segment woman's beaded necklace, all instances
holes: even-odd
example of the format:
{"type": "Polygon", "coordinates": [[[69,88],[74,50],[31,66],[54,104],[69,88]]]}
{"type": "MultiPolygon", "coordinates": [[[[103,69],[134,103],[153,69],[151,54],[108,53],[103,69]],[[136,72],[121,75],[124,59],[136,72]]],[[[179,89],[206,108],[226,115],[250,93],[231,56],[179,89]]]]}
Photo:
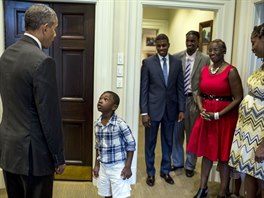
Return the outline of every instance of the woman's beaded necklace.
{"type": "Polygon", "coordinates": [[[210,69],[209,67],[210,71],[210,73],[214,75],[215,74],[219,71],[220,67],[222,67],[223,66],[225,62],[224,61],[216,68],[214,68],[213,65],[210,65],[210,69]]]}

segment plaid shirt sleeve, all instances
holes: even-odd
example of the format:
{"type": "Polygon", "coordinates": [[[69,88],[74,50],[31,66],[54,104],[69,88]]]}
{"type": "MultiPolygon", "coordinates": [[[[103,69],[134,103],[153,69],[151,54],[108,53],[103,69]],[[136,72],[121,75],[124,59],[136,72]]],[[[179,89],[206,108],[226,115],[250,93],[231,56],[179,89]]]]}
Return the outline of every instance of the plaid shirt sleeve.
{"type": "Polygon", "coordinates": [[[121,133],[122,140],[124,141],[125,146],[125,150],[128,151],[135,151],[136,149],[136,144],[135,139],[130,128],[126,123],[126,122],[122,120],[119,124],[120,129],[121,133]]]}

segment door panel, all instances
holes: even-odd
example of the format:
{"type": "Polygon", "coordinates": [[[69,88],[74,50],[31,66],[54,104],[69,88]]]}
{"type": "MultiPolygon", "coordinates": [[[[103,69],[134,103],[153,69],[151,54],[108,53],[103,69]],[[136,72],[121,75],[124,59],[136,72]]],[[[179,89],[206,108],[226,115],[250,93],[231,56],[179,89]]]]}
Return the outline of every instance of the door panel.
{"type": "Polygon", "coordinates": [[[7,35],[5,38],[5,43],[6,47],[7,47],[19,40],[23,34],[25,30],[24,27],[25,23],[24,22],[24,14],[27,8],[33,4],[29,2],[19,2],[19,3],[16,1],[5,1],[4,15],[5,19],[5,35],[7,35]]]}
{"type": "MultiPolygon", "coordinates": [[[[59,176],[55,175],[57,179],[82,180],[91,180],[93,133],[93,91],[94,51],[95,12],[95,4],[84,4],[52,3],[48,5],[54,9],[58,16],[59,23],[57,35],[51,48],[44,52],[54,57],[57,64],[57,75],[58,89],[62,115],[65,144],[65,155],[67,167],[64,174],[59,176]]],[[[33,2],[13,1],[5,1],[5,14],[6,48],[17,41],[24,34],[24,14],[27,8],[33,4],[33,2]]]]}

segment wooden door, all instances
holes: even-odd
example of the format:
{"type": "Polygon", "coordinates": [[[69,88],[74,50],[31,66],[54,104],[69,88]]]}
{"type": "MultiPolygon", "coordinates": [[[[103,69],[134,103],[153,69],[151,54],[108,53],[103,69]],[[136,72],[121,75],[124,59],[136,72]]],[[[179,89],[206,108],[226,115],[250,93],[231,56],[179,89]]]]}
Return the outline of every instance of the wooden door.
{"type": "Polygon", "coordinates": [[[94,71],[93,67],[94,63],[94,41],[95,19],[95,5],[83,4],[54,4],[54,9],[58,16],[59,24],[57,37],[54,43],[54,57],[58,66],[58,70],[57,75],[63,122],[63,127],[65,135],[65,150],[68,169],[69,170],[64,173],[67,178],[71,179],[71,173],[74,171],[73,178],[76,172],[79,176],[77,179],[91,179],[93,132],[93,75],[94,71]]]}
{"type": "MultiPolygon", "coordinates": [[[[57,179],[76,180],[92,180],[91,174],[93,146],[93,91],[94,51],[95,12],[95,4],[85,4],[53,3],[48,5],[54,9],[58,16],[59,23],[57,35],[51,48],[45,52],[53,57],[57,64],[57,73],[58,89],[62,114],[65,143],[65,155],[67,167],[64,174],[59,176],[55,175],[57,179]]],[[[33,4],[33,2],[13,1],[5,1],[5,35],[6,47],[17,41],[24,34],[24,14],[26,9],[33,4]]]]}

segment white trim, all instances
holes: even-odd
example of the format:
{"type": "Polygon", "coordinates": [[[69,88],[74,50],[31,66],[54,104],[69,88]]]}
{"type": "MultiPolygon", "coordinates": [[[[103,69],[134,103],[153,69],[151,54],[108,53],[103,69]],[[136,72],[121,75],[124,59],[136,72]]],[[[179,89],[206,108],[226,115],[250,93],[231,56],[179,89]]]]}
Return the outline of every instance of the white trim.
{"type": "MultiPolygon", "coordinates": [[[[96,7],[95,34],[95,42],[94,73],[94,85],[93,116],[94,120],[99,117],[99,113],[97,109],[97,102],[100,95],[106,90],[111,90],[112,84],[113,84],[112,77],[112,73],[113,63],[112,59],[113,53],[113,26],[114,28],[113,20],[114,12],[113,14],[114,8],[114,3],[111,1],[98,0],[96,7]],[[105,18],[107,20],[107,24],[106,22],[105,18]]],[[[96,156],[96,152],[94,148],[93,151],[93,166],[94,164],[94,156],[96,156]]],[[[95,144],[95,138],[93,138],[93,148],[95,144]]],[[[96,185],[96,180],[93,180],[93,184],[96,185]]]]}
{"type": "MultiPolygon", "coordinates": [[[[127,32],[128,36],[126,36],[127,40],[127,54],[130,54],[127,57],[127,79],[125,89],[127,90],[125,94],[126,94],[125,113],[125,119],[129,124],[134,134],[137,143],[138,138],[138,134],[139,104],[139,88],[140,76],[139,69],[141,53],[140,48],[141,50],[141,25],[142,13],[138,12],[138,6],[139,6],[137,1],[129,1],[127,5],[128,7],[128,30],[127,32]],[[134,25],[139,24],[138,27],[134,25]]],[[[133,173],[132,178],[132,183],[136,183],[137,159],[137,150],[134,154],[134,159],[132,165],[132,169],[133,173]]]]}
{"type": "MultiPolygon", "coordinates": [[[[55,3],[53,2],[57,3],[59,2],[66,3],[96,3],[101,0],[55,0],[57,1],[51,0],[29,0],[27,1],[42,2],[50,2],[55,3]]],[[[26,1],[28,0],[23,0],[26,1]]]]}
{"type": "MultiPolygon", "coordinates": [[[[96,16],[95,39],[95,48],[94,71],[94,104],[95,104],[101,94],[106,90],[111,90],[112,86],[112,71],[113,65],[112,67],[113,60],[112,62],[113,46],[113,28],[114,26],[113,21],[113,17],[114,3],[110,1],[98,0],[96,7],[96,16]],[[105,20],[105,19],[107,19],[107,24],[105,20]]],[[[94,113],[93,115],[95,120],[99,115],[96,105],[94,106],[94,113]]]]}
{"type": "MultiPolygon", "coordinates": [[[[238,38],[237,42],[239,46],[237,48],[237,55],[233,60],[236,64],[236,66],[240,74],[241,79],[247,79],[249,75],[249,68],[251,64],[251,60],[253,57],[251,50],[250,36],[253,26],[253,6],[252,1],[240,1],[240,21],[243,21],[243,25],[238,26],[239,37],[238,38]],[[245,57],[240,55],[245,54],[245,57]],[[250,56],[246,56],[247,53],[250,56]]],[[[247,82],[246,80],[242,80],[242,83],[244,90],[247,86],[247,82]]]]}

